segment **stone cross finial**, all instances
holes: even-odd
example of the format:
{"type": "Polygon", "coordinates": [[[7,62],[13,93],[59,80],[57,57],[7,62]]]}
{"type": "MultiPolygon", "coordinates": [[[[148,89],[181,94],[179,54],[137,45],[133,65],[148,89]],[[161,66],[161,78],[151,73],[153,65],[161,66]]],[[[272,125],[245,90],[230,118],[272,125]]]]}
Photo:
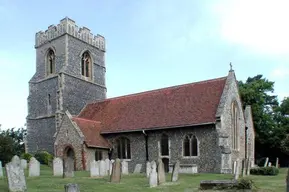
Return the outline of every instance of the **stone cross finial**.
{"type": "Polygon", "coordinates": [[[230,71],[233,71],[232,67],[232,63],[230,61],[230,71]]]}

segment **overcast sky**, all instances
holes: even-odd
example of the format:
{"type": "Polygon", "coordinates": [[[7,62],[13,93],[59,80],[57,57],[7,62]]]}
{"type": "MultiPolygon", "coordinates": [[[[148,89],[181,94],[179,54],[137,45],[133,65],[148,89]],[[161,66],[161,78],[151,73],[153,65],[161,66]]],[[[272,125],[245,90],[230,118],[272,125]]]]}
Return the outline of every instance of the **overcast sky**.
{"type": "Polygon", "coordinates": [[[152,0],[86,0],[80,1],[70,0],[30,1],[12,0],[0,0],[0,21],[1,25],[0,36],[0,91],[0,123],[3,128],[20,127],[25,124],[27,113],[28,82],[35,72],[35,33],[41,30],[45,31],[50,24],[58,24],[60,20],[67,16],[75,21],[80,26],[86,26],[95,34],[105,35],[107,45],[106,60],[107,71],[106,80],[108,90],[107,97],[114,97],[159,88],[224,76],[228,74],[230,61],[232,63],[238,80],[245,80],[258,74],[262,74],[270,80],[275,82],[275,92],[281,100],[285,96],[289,96],[289,26],[288,22],[289,14],[289,0],[283,0],[152,0]]]}

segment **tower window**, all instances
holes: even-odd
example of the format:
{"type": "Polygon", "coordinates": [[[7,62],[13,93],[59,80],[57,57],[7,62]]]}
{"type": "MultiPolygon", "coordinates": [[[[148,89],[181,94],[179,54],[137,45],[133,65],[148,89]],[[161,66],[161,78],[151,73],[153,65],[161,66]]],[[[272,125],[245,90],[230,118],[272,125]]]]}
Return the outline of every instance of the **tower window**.
{"type": "Polygon", "coordinates": [[[51,48],[48,52],[47,57],[47,75],[55,73],[55,54],[53,50],[51,48]]]}
{"type": "Polygon", "coordinates": [[[89,77],[91,77],[91,58],[88,52],[84,52],[86,53],[83,53],[81,63],[81,72],[82,76],[89,77]]]}
{"type": "Polygon", "coordinates": [[[51,96],[52,95],[48,94],[48,104],[50,107],[51,103],[51,96]]]}

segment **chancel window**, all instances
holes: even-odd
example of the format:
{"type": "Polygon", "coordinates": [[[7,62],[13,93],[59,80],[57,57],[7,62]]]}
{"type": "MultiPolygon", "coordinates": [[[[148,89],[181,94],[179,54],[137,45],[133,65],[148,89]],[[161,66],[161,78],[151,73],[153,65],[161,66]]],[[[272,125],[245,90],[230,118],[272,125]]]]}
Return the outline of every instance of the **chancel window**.
{"type": "Polygon", "coordinates": [[[121,159],[131,159],[130,141],[129,139],[122,137],[117,140],[117,150],[118,158],[121,159]]]}
{"type": "Polygon", "coordinates": [[[95,159],[96,161],[101,160],[102,160],[102,151],[100,150],[96,150],[95,155],[95,159]]]}
{"type": "Polygon", "coordinates": [[[232,124],[231,130],[232,132],[231,136],[232,144],[232,148],[236,150],[238,149],[238,119],[239,117],[237,103],[235,102],[232,103],[231,114],[231,126],[232,124]]]}
{"type": "Polygon", "coordinates": [[[198,156],[198,141],[195,135],[190,134],[188,135],[187,135],[183,141],[183,156],[187,157],[194,156],[198,156]]]}
{"type": "Polygon", "coordinates": [[[86,53],[83,53],[81,63],[81,72],[82,76],[89,77],[91,77],[91,58],[88,52],[84,52],[86,53]]]}
{"type": "Polygon", "coordinates": [[[55,73],[55,54],[53,50],[51,49],[49,49],[47,56],[47,75],[55,73]]]}
{"type": "Polygon", "coordinates": [[[164,134],[162,134],[161,139],[161,155],[164,156],[168,156],[169,154],[169,140],[168,135],[164,134]]]}

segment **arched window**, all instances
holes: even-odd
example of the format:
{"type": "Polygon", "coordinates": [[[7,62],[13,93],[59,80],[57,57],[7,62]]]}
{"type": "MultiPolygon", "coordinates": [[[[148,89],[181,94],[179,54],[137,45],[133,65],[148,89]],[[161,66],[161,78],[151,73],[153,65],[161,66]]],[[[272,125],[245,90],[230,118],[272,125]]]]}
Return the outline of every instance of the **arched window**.
{"type": "Polygon", "coordinates": [[[81,65],[81,72],[82,76],[89,77],[91,77],[91,62],[92,64],[91,58],[88,52],[84,52],[82,56],[81,65]]]}
{"type": "Polygon", "coordinates": [[[50,48],[47,54],[47,75],[49,75],[55,73],[55,54],[53,50],[51,49],[50,48]]]}
{"type": "Polygon", "coordinates": [[[198,141],[195,135],[190,134],[186,136],[183,141],[183,156],[188,156],[186,157],[194,156],[198,156],[198,141]]]}
{"type": "Polygon", "coordinates": [[[169,154],[169,140],[168,135],[164,134],[162,134],[161,139],[161,155],[164,156],[168,156],[169,154]]]}
{"type": "Polygon", "coordinates": [[[238,107],[236,102],[234,102],[232,103],[231,114],[231,122],[232,128],[231,126],[232,134],[232,148],[237,150],[238,148],[238,117],[239,119],[238,114],[239,116],[238,111],[238,107]]]}
{"type": "Polygon", "coordinates": [[[100,150],[96,150],[95,153],[95,159],[96,161],[101,160],[102,160],[102,151],[100,150]]]}
{"type": "Polygon", "coordinates": [[[130,141],[129,139],[122,137],[117,140],[117,150],[118,158],[121,159],[131,159],[130,141]]]}

